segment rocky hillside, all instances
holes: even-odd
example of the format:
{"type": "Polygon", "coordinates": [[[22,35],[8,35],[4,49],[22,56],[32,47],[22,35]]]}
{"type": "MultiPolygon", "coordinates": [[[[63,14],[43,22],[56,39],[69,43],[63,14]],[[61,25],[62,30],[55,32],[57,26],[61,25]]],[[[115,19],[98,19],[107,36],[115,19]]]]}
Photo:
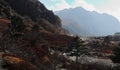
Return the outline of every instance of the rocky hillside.
{"type": "Polygon", "coordinates": [[[1,4],[2,2],[5,6],[5,7],[2,7],[2,4],[1,6],[1,18],[3,18],[10,19],[11,17],[16,15],[19,16],[24,19],[26,18],[31,20],[35,23],[36,23],[42,28],[48,31],[55,33],[59,33],[63,31],[64,34],[64,30],[61,29],[61,21],[58,16],[54,15],[55,14],[51,11],[47,10],[43,4],[36,0],[17,0],[19,1],[13,0],[5,0],[3,1],[1,0],[1,4]],[[2,8],[6,9],[4,11],[2,8]]]}
{"type": "Polygon", "coordinates": [[[59,17],[55,15],[54,14],[53,12],[46,9],[44,5],[37,0],[0,0],[0,70],[8,69],[9,70],[55,70],[55,65],[57,65],[58,63],[64,62],[65,59],[60,59],[59,57],[63,57],[59,55],[58,59],[57,60],[54,54],[53,52],[51,55],[50,51],[53,50],[59,51],[63,51],[64,50],[60,48],[62,47],[65,48],[71,41],[73,38],[69,36],[65,35],[65,30],[61,28],[61,21],[59,17]],[[57,62],[57,64],[56,64],[56,60],[57,62]]]}

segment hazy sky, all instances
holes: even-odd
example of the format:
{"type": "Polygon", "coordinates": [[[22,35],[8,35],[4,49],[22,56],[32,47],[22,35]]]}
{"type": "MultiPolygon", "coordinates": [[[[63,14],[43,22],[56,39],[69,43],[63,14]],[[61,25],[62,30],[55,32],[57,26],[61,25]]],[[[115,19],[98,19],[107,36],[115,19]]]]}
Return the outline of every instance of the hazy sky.
{"type": "Polygon", "coordinates": [[[103,13],[108,13],[114,16],[119,19],[120,22],[120,0],[39,0],[49,9],[55,11],[61,10],[67,8],[84,7],[83,8],[87,9],[85,10],[93,11],[97,11],[102,13],[105,12],[103,13]]]}

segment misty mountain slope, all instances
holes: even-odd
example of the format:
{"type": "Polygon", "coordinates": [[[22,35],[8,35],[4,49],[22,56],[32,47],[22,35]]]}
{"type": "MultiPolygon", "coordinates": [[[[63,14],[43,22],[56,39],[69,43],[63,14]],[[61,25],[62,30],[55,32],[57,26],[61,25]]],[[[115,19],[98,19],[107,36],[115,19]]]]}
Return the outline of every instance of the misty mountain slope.
{"type": "Polygon", "coordinates": [[[66,9],[59,11],[55,12],[62,20],[63,28],[67,29],[71,34],[75,34],[85,36],[100,36],[114,34],[116,32],[120,32],[120,22],[114,17],[110,15],[106,14],[103,13],[103,14],[98,13],[94,11],[90,12],[92,11],[88,11],[80,7],[75,8],[66,9]]]}

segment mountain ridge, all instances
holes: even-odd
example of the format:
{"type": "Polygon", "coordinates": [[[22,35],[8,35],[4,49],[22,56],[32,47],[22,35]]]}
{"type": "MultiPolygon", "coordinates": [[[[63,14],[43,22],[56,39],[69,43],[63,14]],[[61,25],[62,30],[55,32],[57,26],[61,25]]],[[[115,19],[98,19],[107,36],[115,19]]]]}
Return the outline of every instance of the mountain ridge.
{"type": "Polygon", "coordinates": [[[99,13],[95,11],[88,11],[83,8],[79,7],[75,8],[72,8],[59,11],[55,12],[57,16],[58,15],[62,20],[63,28],[67,29],[71,34],[75,34],[85,36],[100,36],[111,35],[115,33],[116,32],[120,32],[120,28],[118,27],[120,27],[120,23],[116,18],[111,15],[104,13],[99,13]],[[71,26],[69,25],[73,25],[75,26],[76,24],[76,27],[71,26]],[[72,32],[71,30],[70,28],[72,28],[72,32]],[[73,33],[76,32],[78,33],[73,33]],[[85,32],[87,33],[82,33],[85,32]],[[68,28],[69,26],[69,30],[68,28]]]}

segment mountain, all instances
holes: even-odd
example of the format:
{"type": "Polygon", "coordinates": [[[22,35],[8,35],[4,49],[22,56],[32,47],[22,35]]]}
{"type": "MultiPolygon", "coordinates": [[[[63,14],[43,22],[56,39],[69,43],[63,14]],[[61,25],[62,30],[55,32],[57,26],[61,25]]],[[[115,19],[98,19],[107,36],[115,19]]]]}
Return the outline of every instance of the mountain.
{"type": "Polygon", "coordinates": [[[66,35],[65,31],[61,26],[61,22],[60,18],[51,11],[47,9],[46,8],[42,3],[37,0],[0,0],[0,70],[55,70],[56,65],[60,63],[61,63],[62,60],[65,60],[65,58],[61,56],[57,55],[51,54],[51,50],[57,51],[59,50],[63,50],[62,47],[66,47],[71,41],[73,38],[73,37],[66,35]],[[59,59],[61,59],[62,58],[61,62],[59,59]],[[58,58],[58,59],[55,58],[59,57],[58,58]],[[57,64],[56,63],[57,61],[57,64]]]}
{"type": "MultiPolygon", "coordinates": [[[[61,28],[61,21],[59,17],[55,15],[52,11],[50,11],[47,9],[46,8],[44,5],[37,0],[18,0],[16,3],[16,0],[4,0],[8,2],[7,3],[12,7],[12,10],[13,8],[16,13],[17,11],[17,15],[18,14],[25,17],[25,18],[28,17],[34,22],[39,24],[38,25],[42,26],[40,27],[48,31],[55,33],[60,33],[60,31],[63,32],[65,31],[61,28]],[[14,3],[16,4],[13,4],[14,3]],[[47,25],[49,26],[46,26],[47,25]]],[[[4,15],[3,13],[2,15],[4,15]]],[[[8,13],[9,15],[9,12],[8,13]]]]}
{"type": "Polygon", "coordinates": [[[93,11],[88,11],[80,7],[75,8],[65,9],[63,10],[54,12],[61,18],[62,22],[63,28],[67,29],[71,34],[75,34],[83,36],[101,36],[114,34],[116,32],[120,32],[120,22],[114,17],[108,14],[102,13],[103,14],[93,11]]]}

